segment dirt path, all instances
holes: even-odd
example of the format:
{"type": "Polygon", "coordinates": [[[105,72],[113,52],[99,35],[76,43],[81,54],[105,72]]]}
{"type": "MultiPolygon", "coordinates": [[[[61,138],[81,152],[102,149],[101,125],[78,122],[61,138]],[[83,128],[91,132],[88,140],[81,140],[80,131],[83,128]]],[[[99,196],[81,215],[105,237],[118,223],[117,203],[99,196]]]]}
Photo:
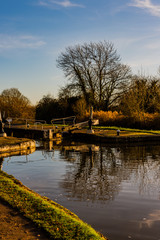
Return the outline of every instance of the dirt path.
{"type": "Polygon", "coordinates": [[[6,204],[2,201],[0,199],[0,240],[46,240],[50,239],[50,238],[46,236],[44,232],[36,227],[31,221],[26,218],[21,214],[17,211],[6,204]]]}

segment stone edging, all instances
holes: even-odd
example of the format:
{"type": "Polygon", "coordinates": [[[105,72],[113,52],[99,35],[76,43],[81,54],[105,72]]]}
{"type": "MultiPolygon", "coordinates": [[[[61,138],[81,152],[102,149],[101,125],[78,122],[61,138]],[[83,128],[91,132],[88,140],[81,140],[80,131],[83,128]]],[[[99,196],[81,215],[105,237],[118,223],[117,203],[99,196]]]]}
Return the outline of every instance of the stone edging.
{"type": "Polygon", "coordinates": [[[10,145],[9,144],[4,146],[0,146],[0,153],[5,153],[15,151],[28,150],[34,148],[36,148],[36,145],[34,140],[30,140],[23,142],[23,141],[19,143],[17,143],[10,145]]]}

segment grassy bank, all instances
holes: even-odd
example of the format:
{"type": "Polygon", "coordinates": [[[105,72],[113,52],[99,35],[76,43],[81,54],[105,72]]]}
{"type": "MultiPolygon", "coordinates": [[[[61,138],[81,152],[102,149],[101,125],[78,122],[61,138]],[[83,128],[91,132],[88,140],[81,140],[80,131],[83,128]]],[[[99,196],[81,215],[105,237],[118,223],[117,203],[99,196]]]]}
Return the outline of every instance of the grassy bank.
{"type": "Polygon", "coordinates": [[[43,228],[48,234],[51,239],[86,239],[84,240],[91,239],[106,239],[95,231],[92,227],[85,223],[81,220],[75,215],[71,212],[58,204],[48,199],[49,198],[42,197],[21,184],[21,183],[12,176],[8,175],[2,171],[0,171],[0,198],[6,201],[13,207],[17,209],[41,228],[43,228]]]}
{"type": "Polygon", "coordinates": [[[120,131],[125,132],[131,133],[132,135],[135,134],[135,135],[140,134],[152,134],[150,135],[155,134],[160,134],[160,131],[158,130],[153,130],[137,129],[127,128],[112,126],[111,127],[107,126],[93,126],[93,129],[102,130],[109,130],[111,133],[111,131],[119,129],[120,131]]]}

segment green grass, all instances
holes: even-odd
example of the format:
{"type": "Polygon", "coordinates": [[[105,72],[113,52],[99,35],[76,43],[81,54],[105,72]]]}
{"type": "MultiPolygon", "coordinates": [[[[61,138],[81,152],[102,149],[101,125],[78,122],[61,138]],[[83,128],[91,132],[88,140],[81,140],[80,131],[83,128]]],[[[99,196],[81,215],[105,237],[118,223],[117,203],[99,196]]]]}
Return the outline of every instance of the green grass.
{"type": "Polygon", "coordinates": [[[109,127],[111,126],[93,126],[93,129],[106,130],[115,130],[119,129],[121,131],[125,131],[139,133],[155,134],[160,134],[160,131],[158,130],[150,130],[136,129],[126,128],[113,126],[109,127]]]}
{"type": "Polygon", "coordinates": [[[2,171],[0,171],[0,198],[6,201],[13,207],[17,209],[41,228],[45,230],[51,239],[66,239],[70,240],[75,239],[83,240],[83,239],[87,240],[102,239],[106,239],[101,234],[97,232],[89,225],[85,223],[81,220],[74,214],[65,208],[58,204],[52,201],[45,197],[43,197],[32,191],[26,187],[22,185],[20,181],[16,180],[13,176],[9,175],[2,171]]]}

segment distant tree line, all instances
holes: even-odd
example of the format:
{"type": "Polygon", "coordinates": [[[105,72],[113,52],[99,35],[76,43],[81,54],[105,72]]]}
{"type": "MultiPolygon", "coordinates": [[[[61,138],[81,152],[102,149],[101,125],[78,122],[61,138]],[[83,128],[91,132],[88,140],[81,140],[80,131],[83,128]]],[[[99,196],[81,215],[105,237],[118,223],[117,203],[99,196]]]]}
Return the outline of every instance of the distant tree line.
{"type": "Polygon", "coordinates": [[[0,108],[1,112],[5,112],[6,116],[30,118],[45,120],[49,123],[54,118],[58,118],[76,115],[79,121],[86,119],[90,106],[94,106],[94,111],[116,111],[131,119],[140,117],[145,114],[160,114],[160,72],[155,76],[148,76],[140,74],[134,75],[131,71],[130,67],[121,63],[121,59],[112,43],[104,41],[104,42],[84,44],[66,48],[65,51],[60,54],[57,60],[57,66],[62,69],[68,82],[59,90],[58,97],[56,98],[49,94],[42,97],[36,106],[32,106],[29,100],[18,91],[20,90],[13,88],[4,90],[0,96],[0,108]]]}
{"type": "Polygon", "coordinates": [[[50,123],[51,120],[56,118],[60,118],[74,115],[75,114],[73,105],[77,102],[78,98],[79,97],[72,96],[74,97],[68,97],[60,98],[56,99],[50,95],[45,95],[39,102],[36,106],[35,108],[36,110],[36,119],[46,120],[47,123],[50,123]]]}

